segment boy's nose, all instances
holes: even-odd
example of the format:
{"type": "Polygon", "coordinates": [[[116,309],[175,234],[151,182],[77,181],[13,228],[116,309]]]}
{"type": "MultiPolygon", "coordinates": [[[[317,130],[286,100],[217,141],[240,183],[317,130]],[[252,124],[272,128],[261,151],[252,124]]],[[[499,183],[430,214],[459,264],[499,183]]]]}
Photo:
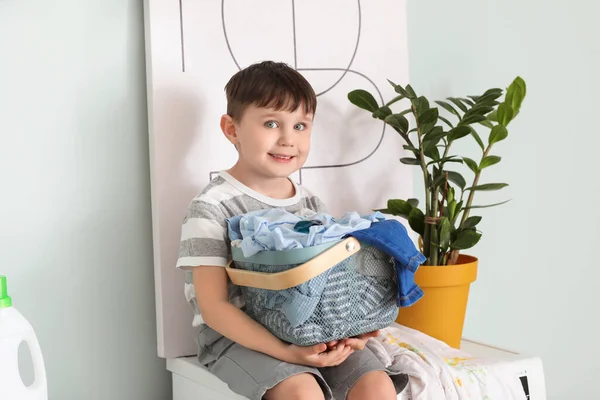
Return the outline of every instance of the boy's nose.
{"type": "Polygon", "coordinates": [[[282,146],[290,147],[293,146],[293,130],[292,130],[284,129],[286,130],[282,130],[282,132],[279,138],[278,144],[282,146]]]}

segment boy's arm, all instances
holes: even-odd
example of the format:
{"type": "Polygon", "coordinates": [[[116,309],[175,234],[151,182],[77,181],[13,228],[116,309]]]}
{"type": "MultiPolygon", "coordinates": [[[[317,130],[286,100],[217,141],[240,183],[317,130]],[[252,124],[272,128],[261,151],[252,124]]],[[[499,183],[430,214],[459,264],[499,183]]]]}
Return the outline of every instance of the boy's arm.
{"type": "Polygon", "coordinates": [[[326,352],[327,346],[323,344],[307,347],[301,347],[284,343],[234,305],[228,302],[228,277],[226,271],[223,267],[211,266],[202,266],[193,269],[193,279],[198,305],[204,322],[216,331],[233,341],[247,348],[270,355],[270,356],[286,362],[321,367],[338,365],[346,359],[353,351],[350,346],[340,345],[334,350],[326,352]]]}

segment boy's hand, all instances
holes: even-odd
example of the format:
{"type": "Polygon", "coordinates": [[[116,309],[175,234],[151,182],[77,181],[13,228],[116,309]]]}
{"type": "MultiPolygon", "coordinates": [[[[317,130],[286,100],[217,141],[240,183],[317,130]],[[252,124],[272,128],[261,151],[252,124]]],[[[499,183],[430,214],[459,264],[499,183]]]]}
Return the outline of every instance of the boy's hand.
{"type": "Polygon", "coordinates": [[[369,338],[379,336],[380,332],[379,330],[367,333],[354,337],[345,339],[338,341],[333,341],[326,344],[329,349],[334,349],[338,344],[342,344],[350,347],[354,350],[363,350],[369,338]]]}
{"type": "Polygon", "coordinates": [[[351,346],[341,345],[334,346],[335,348],[328,349],[327,344],[318,344],[312,346],[304,347],[293,345],[289,345],[288,349],[289,359],[283,360],[292,363],[321,368],[326,367],[337,366],[347,359],[348,356],[354,352],[351,346]]]}

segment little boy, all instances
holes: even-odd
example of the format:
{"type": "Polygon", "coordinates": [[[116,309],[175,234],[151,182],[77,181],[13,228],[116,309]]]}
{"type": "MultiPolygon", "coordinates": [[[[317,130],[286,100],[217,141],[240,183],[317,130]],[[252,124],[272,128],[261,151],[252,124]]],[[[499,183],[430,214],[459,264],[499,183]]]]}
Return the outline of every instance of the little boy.
{"type": "Polygon", "coordinates": [[[231,257],[226,224],[227,218],[261,209],[281,207],[293,213],[305,207],[318,212],[324,211],[324,204],[305,188],[294,183],[288,177],[303,166],[309,153],[311,132],[317,101],[314,90],[301,74],[283,63],[263,62],[249,66],[234,75],[226,85],[227,113],[221,117],[220,125],[225,136],[237,149],[238,161],[232,168],[219,174],[191,203],[182,226],[180,252],[177,267],[186,270],[186,296],[196,310],[194,325],[198,327],[199,360],[235,392],[252,400],[331,399],[363,399],[392,400],[396,398],[397,388],[403,388],[407,379],[404,375],[388,376],[383,365],[364,344],[370,335],[307,347],[300,347],[283,342],[245,314],[240,290],[229,281],[224,267],[231,257]]]}

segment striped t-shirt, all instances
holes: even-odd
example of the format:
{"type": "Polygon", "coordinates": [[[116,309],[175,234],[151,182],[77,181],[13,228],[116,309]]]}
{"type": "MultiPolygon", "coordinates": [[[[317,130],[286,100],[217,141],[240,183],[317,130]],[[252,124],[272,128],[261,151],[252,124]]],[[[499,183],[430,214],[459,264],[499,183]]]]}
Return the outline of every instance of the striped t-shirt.
{"type": "MultiPolygon", "coordinates": [[[[324,206],[320,199],[301,186],[292,181],[295,189],[295,195],[287,199],[274,199],[261,194],[244,185],[226,172],[222,171],[209,184],[202,192],[191,201],[185,218],[182,225],[179,257],[177,263],[178,268],[186,271],[185,286],[184,292],[187,300],[193,308],[194,312],[193,326],[200,326],[203,322],[197,305],[193,283],[191,269],[198,266],[220,266],[225,267],[231,258],[231,251],[228,237],[226,219],[239,215],[258,210],[278,207],[293,213],[305,208],[318,212],[325,212],[324,206]]],[[[243,307],[240,289],[229,281],[229,301],[239,307],[243,307]]]]}

